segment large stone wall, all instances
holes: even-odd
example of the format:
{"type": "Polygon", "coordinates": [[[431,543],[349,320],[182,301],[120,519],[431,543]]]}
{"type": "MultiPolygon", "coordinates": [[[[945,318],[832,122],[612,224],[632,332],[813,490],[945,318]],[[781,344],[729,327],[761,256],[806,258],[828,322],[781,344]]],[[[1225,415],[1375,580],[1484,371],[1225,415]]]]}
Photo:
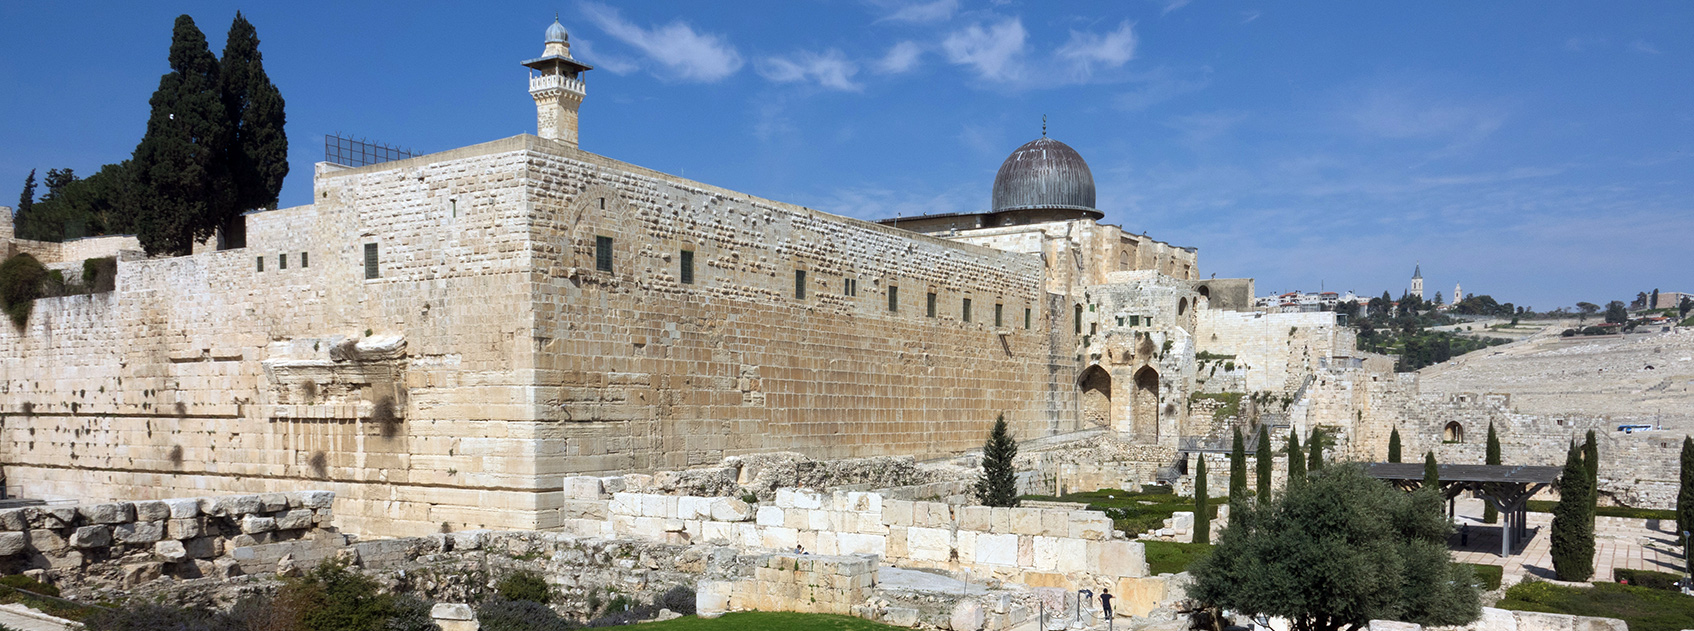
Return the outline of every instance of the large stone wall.
{"type": "Polygon", "coordinates": [[[1195,343],[1198,350],[1218,355],[1232,356],[1236,369],[1245,371],[1244,384],[1248,392],[1268,391],[1277,395],[1292,395],[1304,382],[1306,376],[1315,373],[1331,358],[1354,354],[1354,337],[1351,331],[1336,324],[1333,312],[1279,314],[1203,309],[1196,314],[1195,343]]]}

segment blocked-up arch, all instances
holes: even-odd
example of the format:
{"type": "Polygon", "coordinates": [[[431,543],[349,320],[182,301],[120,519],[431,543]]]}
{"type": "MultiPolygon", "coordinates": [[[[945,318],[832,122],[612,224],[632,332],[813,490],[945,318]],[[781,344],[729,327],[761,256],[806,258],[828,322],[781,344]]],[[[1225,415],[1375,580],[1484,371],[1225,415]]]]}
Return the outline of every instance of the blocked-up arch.
{"type": "Polygon", "coordinates": [[[1160,375],[1152,366],[1146,366],[1135,373],[1132,404],[1133,432],[1138,440],[1150,442],[1156,441],[1158,437],[1160,397],[1160,375]]]}
{"type": "Polygon", "coordinates": [[[1093,365],[1083,371],[1078,381],[1080,391],[1080,404],[1083,420],[1088,425],[1099,427],[1112,427],[1112,380],[1110,374],[1099,365],[1093,365]]]}

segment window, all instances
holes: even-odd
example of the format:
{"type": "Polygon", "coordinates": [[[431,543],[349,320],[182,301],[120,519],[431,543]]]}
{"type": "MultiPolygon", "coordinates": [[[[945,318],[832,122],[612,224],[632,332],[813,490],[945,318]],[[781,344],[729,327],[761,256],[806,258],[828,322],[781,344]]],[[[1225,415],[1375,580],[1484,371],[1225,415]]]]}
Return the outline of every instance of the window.
{"type": "Polygon", "coordinates": [[[605,236],[596,236],[595,258],[596,270],[609,273],[613,271],[613,259],[612,255],[613,245],[613,238],[605,236]]]}
{"type": "Polygon", "coordinates": [[[890,285],[888,289],[888,311],[892,313],[898,313],[898,287],[890,285]]]}
{"type": "Polygon", "coordinates": [[[1074,318],[1074,333],[1080,335],[1082,332],[1082,319],[1083,309],[1082,305],[1075,305],[1074,318]]]}
{"type": "Polygon", "coordinates": [[[283,254],[279,254],[279,262],[278,269],[287,269],[286,253],[281,253],[283,254]]]}
{"type": "Polygon", "coordinates": [[[257,271],[262,273],[264,270],[264,257],[259,255],[256,259],[257,271]]]}
{"type": "Polygon", "coordinates": [[[1141,317],[1137,315],[1129,316],[1129,322],[1130,326],[1139,326],[1141,323],[1141,317]]]}
{"type": "Polygon", "coordinates": [[[802,300],[806,298],[806,270],[796,270],[795,277],[795,289],[794,298],[802,300]]]}
{"type": "Polygon", "coordinates": [[[684,284],[694,284],[694,252],[689,250],[682,250],[680,253],[680,282],[684,284]]]}
{"type": "Polygon", "coordinates": [[[301,252],[300,255],[300,267],[305,268],[309,267],[309,257],[307,252],[301,252]]]}
{"type": "Polygon", "coordinates": [[[1031,328],[1032,311],[1029,307],[1024,310],[1024,328],[1027,330],[1031,328]]]}
{"type": "Polygon", "coordinates": [[[379,269],[378,244],[374,243],[366,243],[364,246],[364,257],[365,279],[374,279],[379,278],[379,269]]]}
{"type": "Polygon", "coordinates": [[[1004,309],[1002,304],[995,304],[995,313],[994,326],[999,327],[1003,326],[1003,313],[1004,309]]]}
{"type": "Polygon", "coordinates": [[[962,301],[961,317],[964,322],[971,322],[971,306],[972,300],[969,298],[964,298],[962,301]]]}
{"type": "Polygon", "coordinates": [[[937,295],[933,292],[929,292],[927,295],[927,316],[931,318],[936,317],[937,311],[937,295]]]}
{"type": "Polygon", "coordinates": [[[846,278],[843,284],[844,295],[849,296],[856,296],[856,279],[846,278]]]}

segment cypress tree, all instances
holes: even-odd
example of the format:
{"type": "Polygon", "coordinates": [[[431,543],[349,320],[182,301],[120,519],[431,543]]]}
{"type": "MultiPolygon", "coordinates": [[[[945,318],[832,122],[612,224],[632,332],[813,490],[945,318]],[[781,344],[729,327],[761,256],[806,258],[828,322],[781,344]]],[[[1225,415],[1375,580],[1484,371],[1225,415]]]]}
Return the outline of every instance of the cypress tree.
{"type": "Polygon", "coordinates": [[[1258,504],[1262,507],[1269,504],[1272,494],[1272,483],[1274,458],[1270,443],[1269,432],[1261,428],[1259,441],[1256,447],[1256,461],[1255,465],[1258,504]]]}
{"type": "Polygon", "coordinates": [[[1422,483],[1424,487],[1436,489],[1439,493],[1440,481],[1438,464],[1432,451],[1426,452],[1424,477],[1422,483]]]}
{"type": "Polygon", "coordinates": [[[189,254],[194,244],[211,236],[234,205],[234,188],[228,176],[228,154],[232,136],[219,85],[220,68],[217,58],[210,52],[205,37],[187,14],[176,18],[169,56],[170,72],[163,75],[150,101],[152,110],[145,132],[132,157],[138,206],[133,226],[142,245],[149,254],[189,254]]]}
{"type": "Polygon", "coordinates": [[[1309,438],[1308,448],[1309,452],[1307,467],[1308,471],[1317,471],[1322,469],[1324,465],[1322,452],[1325,437],[1320,428],[1314,428],[1309,438]]]}
{"type": "Polygon", "coordinates": [[[1694,572],[1694,549],[1690,549],[1688,538],[1681,533],[1694,531],[1694,439],[1686,436],[1681,450],[1680,467],[1680,487],[1676,507],[1678,530],[1676,534],[1684,545],[1684,555],[1688,571],[1694,572]]]}
{"type": "Polygon", "coordinates": [[[1402,460],[1402,445],[1400,435],[1396,426],[1392,431],[1389,441],[1388,449],[1387,462],[1392,463],[1400,463],[1402,460]]]}
{"type": "Polygon", "coordinates": [[[1198,463],[1195,476],[1195,487],[1194,530],[1192,540],[1195,543],[1209,544],[1210,516],[1210,510],[1207,486],[1206,461],[1204,454],[1198,454],[1198,463]]]}
{"type": "Polygon", "coordinates": [[[1305,456],[1299,444],[1297,434],[1291,429],[1286,450],[1288,461],[1288,487],[1304,481],[1306,470],[1305,456]]]}
{"type": "Polygon", "coordinates": [[[284,100],[265,72],[255,27],[238,11],[229,30],[220,66],[221,97],[234,137],[229,153],[230,174],[235,188],[234,214],[224,218],[238,220],[240,212],[261,208],[275,208],[284,179],[288,171],[284,100]]]}
{"type": "Polygon", "coordinates": [[[1594,506],[1587,467],[1581,450],[1573,441],[1567,453],[1567,460],[1559,482],[1560,500],[1555,509],[1551,533],[1551,555],[1558,579],[1567,581],[1586,581],[1592,576],[1595,547],[1593,524],[1594,506]]]}
{"type": "Polygon", "coordinates": [[[1233,438],[1230,461],[1230,477],[1229,498],[1232,503],[1243,499],[1247,490],[1247,476],[1245,466],[1245,452],[1243,439],[1238,427],[1233,430],[1233,438]]]}
{"type": "Polygon", "coordinates": [[[1011,438],[1004,417],[1000,414],[984,446],[983,465],[984,472],[977,482],[976,493],[978,500],[982,505],[994,507],[1016,507],[1019,503],[1016,487],[1016,474],[1014,463],[1017,452],[1016,442],[1011,438]]]}
{"type": "Polygon", "coordinates": [[[1583,451],[1583,461],[1588,470],[1589,491],[1592,500],[1591,504],[1597,503],[1598,493],[1598,463],[1599,457],[1595,433],[1592,429],[1587,431],[1583,451]]]}
{"type": "MultiPolygon", "coordinates": [[[[1485,460],[1485,464],[1492,465],[1501,465],[1501,449],[1494,425],[1490,422],[1487,436],[1485,460]]],[[[1483,522],[1491,524],[1496,523],[1498,517],[1497,511],[1492,504],[1485,503],[1483,522]]]]}
{"type": "Polygon", "coordinates": [[[14,236],[21,239],[34,239],[33,226],[34,205],[36,194],[36,171],[32,169],[25,181],[18,205],[15,210],[12,218],[14,226],[14,236]]]}

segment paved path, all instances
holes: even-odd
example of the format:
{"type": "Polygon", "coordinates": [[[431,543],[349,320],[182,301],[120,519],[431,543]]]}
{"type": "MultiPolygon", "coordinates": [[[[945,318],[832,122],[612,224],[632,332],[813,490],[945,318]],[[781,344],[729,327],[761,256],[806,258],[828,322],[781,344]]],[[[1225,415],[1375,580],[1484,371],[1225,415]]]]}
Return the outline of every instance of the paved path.
{"type": "Polygon", "coordinates": [[[78,631],[82,630],[82,624],[48,615],[21,604],[0,605],[0,625],[15,631],[78,631]]]}
{"type": "MultiPolygon", "coordinates": [[[[1459,499],[1458,504],[1458,524],[1469,525],[1468,545],[1461,542],[1461,535],[1455,534],[1449,541],[1454,560],[1468,563],[1504,566],[1502,585],[1516,584],[1528,574],[1546,579],[1556,579],[1550,553],[1551,513],[1528,513],[1529,542],[1519,553],[1501,560],[1499,526],[1480,523],[1483,501],[1474,499],[1459,499]]],[[[1680,574],[1684,568],[1673,522],[1660,523],[1656,520],[1609,518],[1597,519],[1595,573],[1592,580],[1611,580],[1613,568],[1641,569],[1680,574]]]]}

